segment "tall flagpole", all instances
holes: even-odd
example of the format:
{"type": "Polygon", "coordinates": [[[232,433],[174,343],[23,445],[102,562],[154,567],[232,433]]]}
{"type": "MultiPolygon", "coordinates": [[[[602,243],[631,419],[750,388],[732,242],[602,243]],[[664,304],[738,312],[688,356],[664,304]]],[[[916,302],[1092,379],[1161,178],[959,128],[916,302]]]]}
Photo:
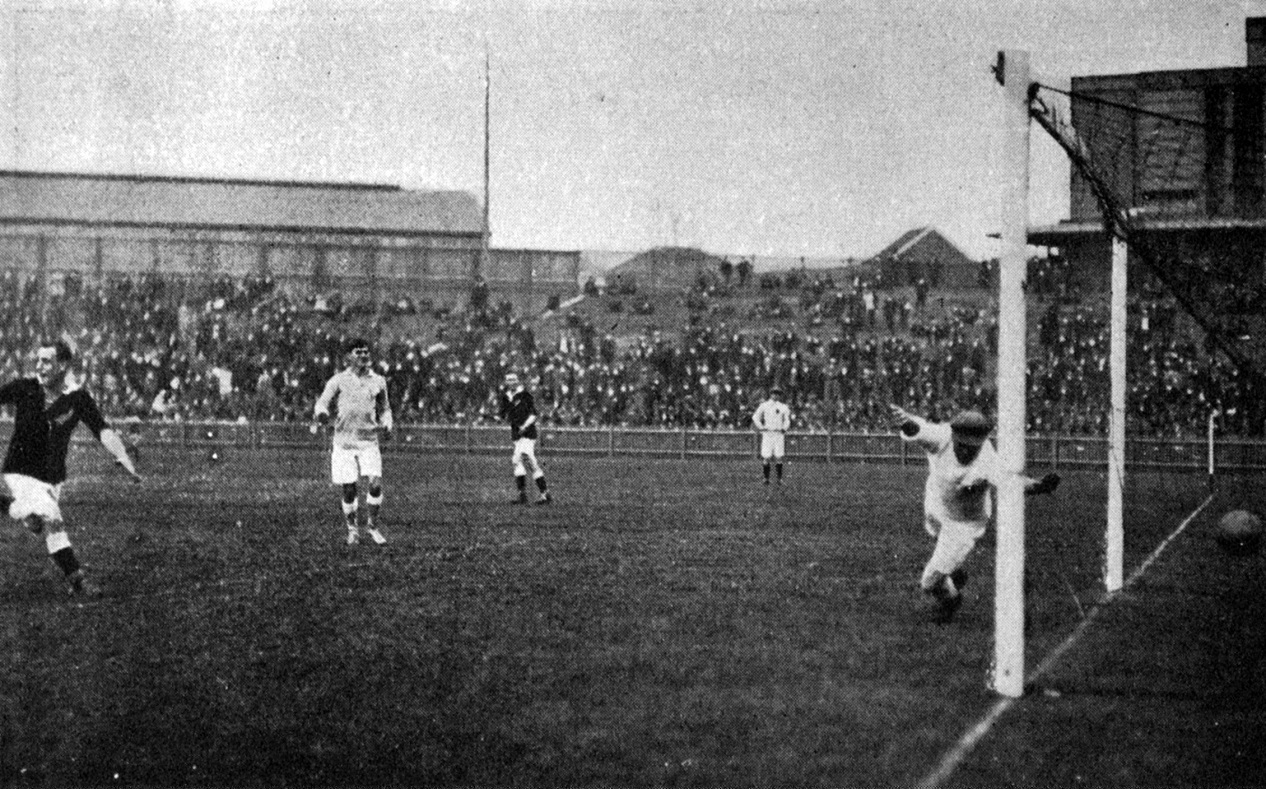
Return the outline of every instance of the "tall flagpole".
{"type": "Polygon", "coordinates": [[[486,272],[490,253],[490,60],[487,41],[485,36],[484,111],[483,159],[483,207],[481,249],[475,272],[476,282],[486,272]]]}

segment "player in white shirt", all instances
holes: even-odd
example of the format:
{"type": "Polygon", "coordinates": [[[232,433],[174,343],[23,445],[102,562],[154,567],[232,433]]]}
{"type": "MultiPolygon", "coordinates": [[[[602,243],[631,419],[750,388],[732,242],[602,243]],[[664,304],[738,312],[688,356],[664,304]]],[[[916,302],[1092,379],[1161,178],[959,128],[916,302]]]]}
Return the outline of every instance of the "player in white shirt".
{"type": "MultiPolygon", "coordinates": [[[[920,585],[922,591],[934,599],[933,620],[942,623],[950,621],[962,602],[962,588],[968,578],[963,565],[978,539],[984,534],[993,513],[991,489],[998,481],[997,453],[988,438],[993,426],[979,411],[966,411],[955,416],[948,424],[928,421],[894,405],[890,408],[904,439],[917,444],[927,453],[929,468],[924,493],[924,528],[936,541],[935,548],[922,573],[920,585]]],[[[1026,494],[1051,493],[1058,487],[1060,477],[1051,472],[1038,480],[1023,475],[1026,494]]]]}
{"type": "Polygon", "coordinates": [[[778,386],[772,386],[767,397],[758,407],[753,415],[753,424],[761,436],[760,449],[760,456],[762,460],[764,484],[768,485],[770,480],[771,462],[775,466],[777,483],[781,486],[783,477],[783,461],[785,453],[785,434],[790,429],[791,417],[789,406],[781,401],[782,389],[778,386]]]}
{"type": "Polygon", "coordinates": [[[386,540],[379,528],[378,519],[383,498],[381,453],[379,443],[390,439],[393,423],[385,378],[371,369],[371,355],[368,341],[358,339],[349,344],[350,365],[330,378],[316,403],[315,418],[322,425],[333,423],[331,459],[331,480],[342,488],[342,510],[345,517],[348,545],[356,544],[359,537],[358,512],[358,483],[363,476],[366,480],[366,530],[376,544],[384,544],[386,540]]]}

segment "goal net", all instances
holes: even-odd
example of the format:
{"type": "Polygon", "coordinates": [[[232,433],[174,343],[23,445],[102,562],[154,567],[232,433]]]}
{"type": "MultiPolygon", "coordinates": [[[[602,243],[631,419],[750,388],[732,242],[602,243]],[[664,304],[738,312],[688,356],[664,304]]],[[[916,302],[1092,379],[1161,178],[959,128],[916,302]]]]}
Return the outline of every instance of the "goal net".
{"type": "MultiPolygon", "coordinates": [[[[1025,401],[1042,387],[1037,381],[1003,375],[1003,370],[1052,367],[1057,393],[1078,383],[1077,376],[1108,378],[1106,402],[1098,403],[1102,388],[1069,398],[1080,412],[1107,416],[1075,432],[1107,433],[1107,495],[1103,586],[1110,595],[1121,589],[1124,557],[1123,510],[1127,429],[1155,437],[1195,434],[1217,414],[1229,431],[1261,436],[1264,420],[1262,375],[1266,370],[1266,254],[1266,147],[1261,120],[1266,113],[1263,86],[1222,78],[1212,71],[1074,78],[1068,90],[1030,80],[1027,53],[1001,51],[995,72],[1004,94],[1000,156],[1003,163],[999,311],[998,451],[1008,473],[1022,466],[1029,422],[1025,401]],[[1048,133],[1070,161],[1069,219],[1050,228],[1026,228],[1024,212],[1029,198],[1030,128],[1034,123],[1048,133]],[[1058,276],[1081,287],[1052,298],[1026,256],[1026,243],[1049,247],[1065,262],[1058,276]],[[1085,346],[1065,336],[1070,312],[1103,316],[1109,332],[1095,325],[1085,346]],[[1026,336],[1035,323],[1040,349],[1029,357],[1026,336]],[[1042,315],[1028,322],[1026,304],[1032,300],[1042,315]],[[1043,320],[1054,315],[1052,338],[1044,337],[1043,320]],[[1085,371],[1084,355],[1098,362],[1097,370],[1085,371]]],[[[1023,499],[1011,481],[999,485],[993,687],[1005,696],[1022,693],[1025,609],[1025,517],[1023,499]]]]}
{"type": "Polygon", "coordinates": [[[1258,407],[1266,365],[1266,172],[1260,119],[1263,115],[1263,86],[1190,84],[1176,80],[1085,78],[1066,90],[1035,82],[1030,87],[1030,115],[1067,154],[1071,165],[1069,225],[1098,223],[1104,233],[1127,244],[1131,266],[1131,294],[1136,324],[1158,306],[1170,303],[1194,323],[1199,353],[1214,356],[1213,380],[1201,382],[1208,390],[1210,411],[1228,411],[1235,431],[1260,436],[1266,412],[1258,407]]]}

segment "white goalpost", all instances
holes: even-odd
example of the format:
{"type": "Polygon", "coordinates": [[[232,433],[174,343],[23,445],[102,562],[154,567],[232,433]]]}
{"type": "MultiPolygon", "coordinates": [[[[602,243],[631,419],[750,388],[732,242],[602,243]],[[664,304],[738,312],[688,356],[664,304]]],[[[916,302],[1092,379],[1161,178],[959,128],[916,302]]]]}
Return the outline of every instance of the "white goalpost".
{"type": "Polygon", "coordinates": [[[1002,173],[1000,239],[997,392],[997,446],[1000,469],[997,491],[995,597],[995,648],[989,685],[1001,695],[1021,697],[1024,687],[1024,639],[1025,507],[1022,477],[1025,461],[1027,327],[1025,293],[1029,176],[1029,64],[1027,51],[1000,51],[995,75],[1003,87],[1002,136],[1000,142],[1000,169],[1002,173]]]}
{"type": "MultiPolygon", "coordinates": [[[[999,52],[995,75],[1003,87],[1002,136],[1000,141],[1001,213],[999,276],[997,441],[1001,475],[998,486],[995,597],[995,647],[989,686],[1008,698],[1023,696],[1025,680],[1025,506],[1022,476],[1026,461],[1027,326],[1026,307],[1027,239],[1031,94],[1028,52],[1010,50],[999,52]]],[[[1118,227],[1113,227],[1110,308],[1110,337],[1109,360],[1110,398],[1104,574],[1105,591],[1112,594],[1123,588],[1124,544],[1123,512],[1126,449],[1125,434],[1128,247],[1118,227]]]]}

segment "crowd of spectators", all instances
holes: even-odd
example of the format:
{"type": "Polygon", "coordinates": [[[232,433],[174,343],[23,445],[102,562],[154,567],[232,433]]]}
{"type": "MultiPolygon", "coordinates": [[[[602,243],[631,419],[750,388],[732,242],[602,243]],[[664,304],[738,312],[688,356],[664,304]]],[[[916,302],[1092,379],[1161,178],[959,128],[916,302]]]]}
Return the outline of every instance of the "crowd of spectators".
{"type": "MultiPolygon", "coordinates": [[[[373,339],[377,366],[387,376],[398,423],[470,423],[495,419],[497,386],[510,368],[528,378],[546,422],[566,426],[605,425],[745,429],[767,386],[779,382],[787,393],[798,430],[888,431],[888,403],[940,418],[964,407],[988,408],[994,401],[992,364],[998,347],[996,312],[983,289],[975,300],[945,302],[921,285],[890,287],[872,280],[838,284],[802,276],[792,299],[801,322],[795,329],[762,330],[757,322],[702,321],[620,337],[580,314],[555,315],[556,326],[531,325],[504,303],[493,308],[485,297],[461,309],[420,316],[380,310],[356,316],[329,306],[330,300],[297,295],[266,278],[223,279],[197,284],[150,275],[114,277],[88,287],[75,281],[50,294],[9,273],[0,281],[0,379],[30,373],[30,351],[39,337],[66,336],[78,350],[80,372],[109,415],[145,419],[307,421],[324,380],[343,364],[342,348],[353,335],[373,339]]],[[[1128,431],[1141,436],[1199,435],[1214,410],[1223,431],[1248,437],[1263,434],[1263,410],[1257,385],[1203,348],[1170,302],[1148,298],[1130,304],[1128,431]]],[[[1054,284],[1058,276],[1043,274],[1037,282],[1029,368],[1029,423],[1035,432],[1102,435],[1106,430],[1108,410],[1108,323],[1105,305],[1054,284]]],[[[766,295],[769,285],[746,284],[766,295]]]]}

